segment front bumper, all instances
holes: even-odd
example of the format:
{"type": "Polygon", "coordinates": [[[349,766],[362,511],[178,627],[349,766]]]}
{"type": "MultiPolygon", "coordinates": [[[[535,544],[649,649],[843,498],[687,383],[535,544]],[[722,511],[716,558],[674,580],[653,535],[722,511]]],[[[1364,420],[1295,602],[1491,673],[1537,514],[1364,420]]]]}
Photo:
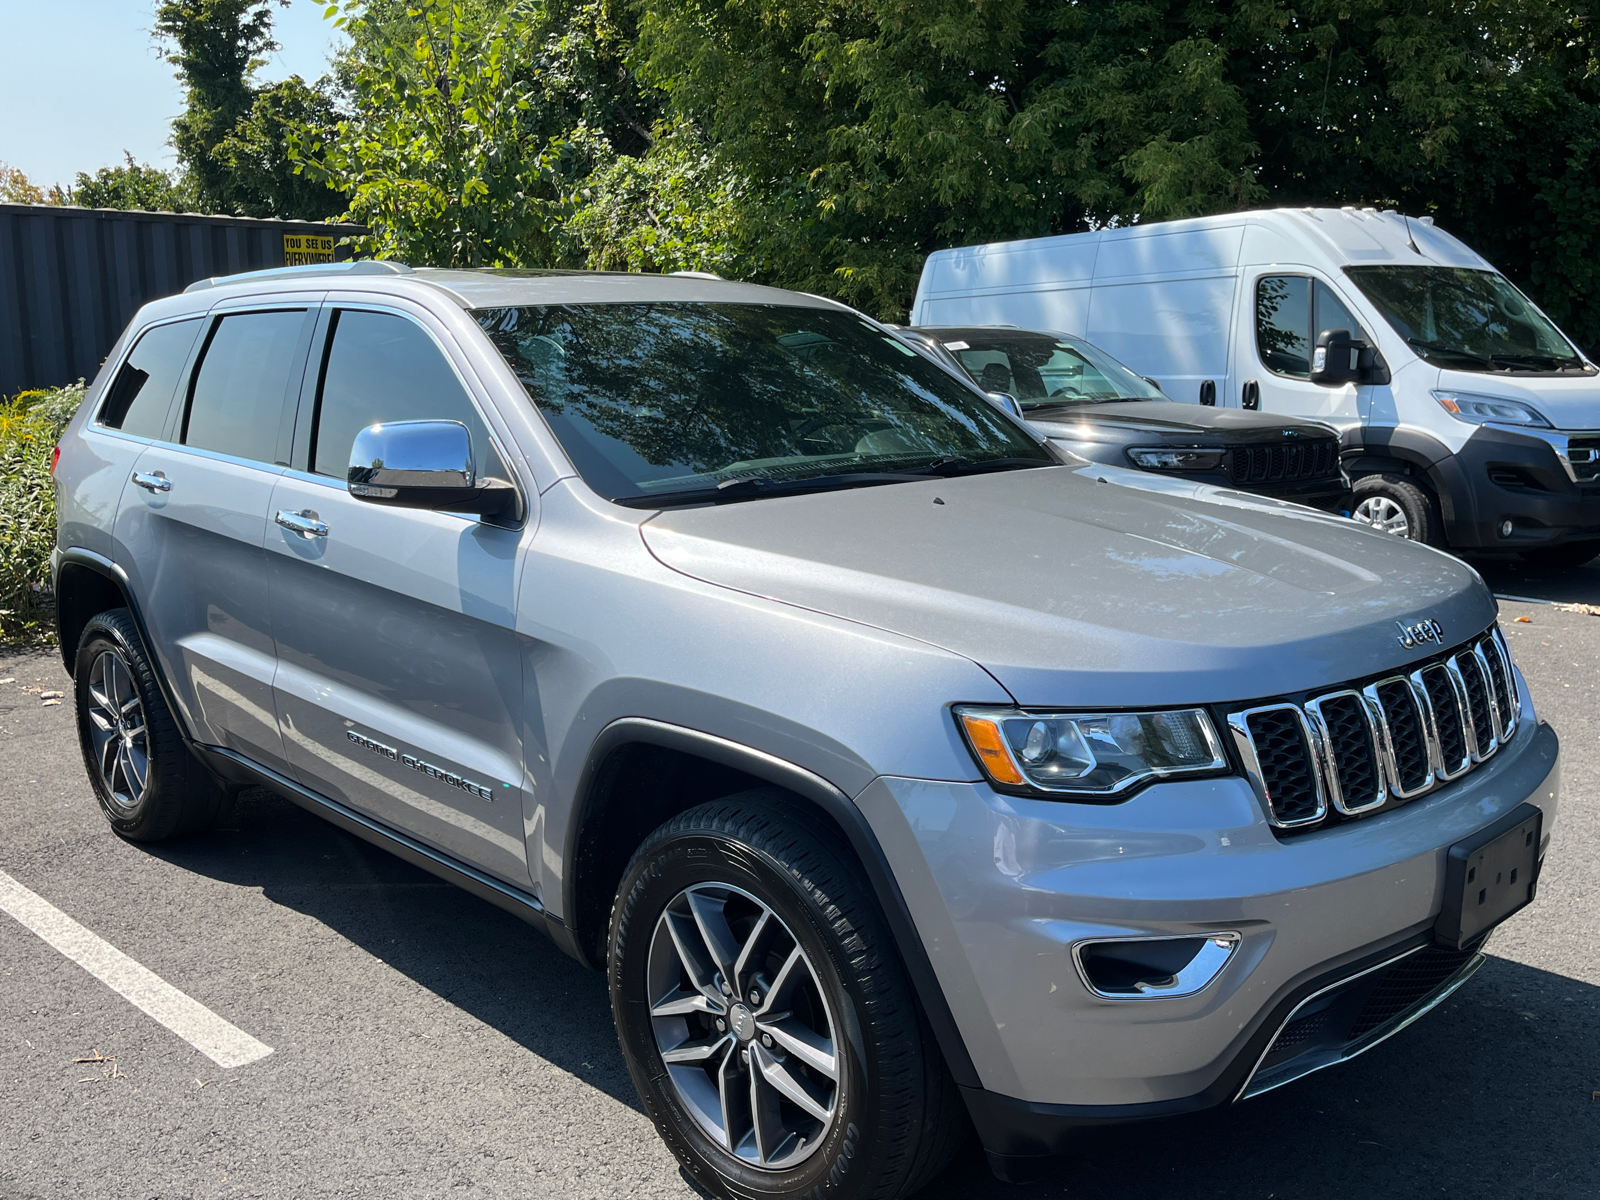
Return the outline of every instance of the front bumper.
{"type": "Polygon", "coordinates": [[[989,1150],[1008,1155],[1049,1153],[1076,1126],[1178,1113],[1227,1102],[1245,1092],[1273,1037],[1307,995],[1427,943],[1441,907],[1447,848],[1528,800],[1543,810],[1546,831],[1553,826],[1558,798],[1558,743],[1525,709],[1515,739],[1465,779],[1387,813],[1292,837],[1275,836],[1246,780],[1232,778],[1153,785],[1120,805],[1090,805],[1002,796],[981,784],[880,777],[857,798],[897,876],[982,1085],[967,1098],[989,1150]],[[1237,931],[1241,945],[1212,984],[1195,995],[1138,1003],[1097,997],[1073,967],[1072,947],[1090,938],[1206,934],[1237,931]]]}
{"type": "Polygon", "coordinates": [[[1446,537],[1451,547],[1516,551],[1600,538],[1600,479],[1592,479],[1586,469],[1580,476],[1564,460],[1558,447],[1566,447],[1568,435],[1485,426],[1477,429],[1458,453],[1439,461],[1431,468],[1442,495],[1451,498],[1445,514],[1446,537]],[[1513,525],[1509,536],[1501,536],[1500,529],[1507,520],[1513,525]]]}

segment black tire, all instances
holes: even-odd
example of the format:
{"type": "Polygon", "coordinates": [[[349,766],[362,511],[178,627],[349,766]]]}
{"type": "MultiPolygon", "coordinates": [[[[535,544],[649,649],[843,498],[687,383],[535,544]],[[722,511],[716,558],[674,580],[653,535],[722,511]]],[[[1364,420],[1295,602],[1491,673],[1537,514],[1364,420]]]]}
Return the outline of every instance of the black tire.
{"type": "Polygon", "coordinates": [[[227,793],[186,748],[164,699],[130,611],[124,607],[99,614],[88,620],[79,642],[73,673],[80,746],[91,785],[109,824],[120,837],[137,842],[154,842],[212,826],[222,811],[227,793]],[[135,715],[118,724],[106,718],[112,707],[135,715]],[[144,769],[141,776],[137,763],[142,750],[144,769]]]}
{"type": "MultiPolygon", "coordinates": [[[[913,995],[876,903],[860,882],[848,852],[796,817],[793,799],[775,789],[760,789],[695,808],[667,822],[639,847],[624,875],[612,914],[608,951],[610,994],[621,1046],[637,1089],[658,1130],[690,1176],[711,1194],[731,1200],[784,1197],[890,1200],[913,1193],[935,1175],[961,1146],[970,1128],[963,1104],[913,995]],[[668,910],[702,887],[729,889],[728,908],[757,901],[781,921],[769,962],[801,948],[833,1028],[837,1084],[822,1083],[835,1104],[831,1125],[816,1129],[810,1141],[786,1142],[809,1156],[776,1170],[736,1157],[693,1117],[665,1062],[650,1009],[652,980],[662,978],[651,959],[653,942],[668,910]]],[[[737,1056],[761,1057],[747,1021],[738,1039],[737,1005],[729,1009],[726,1035],[715,1034],[713,1015],[693,1015],[683,1044],[720,1038],[730,1043],[720,1071],[708,1060],[711,1078],[739,1070],[737,1056]]],[[[767,975],[754,975],[732,998],[751,999],[755,983],[767,975]]],[[[748,1064],[737,1089],[751,1087],[748,1064]]],[[[795,1011],[803,1005],[787,998],[781,1006],[795,1011]]],[[[758,1135],[750,1129],[746,1153],[758,1135]]]]}
{"type": "Polygon", "coordinates": [[[1566,569],[1581,566],[1600,556],[1600,540],[1586,540],[1522,551],[1518,555],[1523,561],[1531,566],[1549,569],[1566,569]]]}
{"type": "Polygon", "coordinates": [[[1363,476],[1355,481],[1352,490],[1352,517],[1408,539],[1435,546],[1444,545],[1443,528],[1437,504],[1432,495],[1406,476],[1388,472],[1363,476]],[[1397,515],[1404,526],[1403,530],[1391,514],[1397,515]],[[1382,517],[1390,518],[1380,523],[1382,517]]]}

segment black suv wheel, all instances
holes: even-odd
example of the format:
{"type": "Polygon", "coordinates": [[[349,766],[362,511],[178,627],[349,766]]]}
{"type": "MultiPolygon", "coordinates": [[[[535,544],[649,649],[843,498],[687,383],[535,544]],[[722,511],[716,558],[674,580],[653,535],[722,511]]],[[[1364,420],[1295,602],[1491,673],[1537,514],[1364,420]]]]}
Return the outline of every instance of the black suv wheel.
{"type": "Polygon", "coordinates": [[[79,642],[73,674],[80,745],[91,784],[102,809],[115,832],[133,841],[155,841],[213,825],[221,809],[226,792],[187,750],[164,699],[129,610],[123,608],[102,613],[88,620],[79,642]]]}
{"type": "Polygon", "coordinates": [[[962,1142],[966,1119],[958,1094],[914,1000],[877,908],[837,848],[797,824],[794,804],[765,789],[692,809],[658,829],[637,852],[625,873],[613,913],[608,957],[611,998],[622,1048],[639,1093],[663,1138],[696,1181],[720,1197],[895,1197],[909,1194],[933,1176],[962,1142]]]}

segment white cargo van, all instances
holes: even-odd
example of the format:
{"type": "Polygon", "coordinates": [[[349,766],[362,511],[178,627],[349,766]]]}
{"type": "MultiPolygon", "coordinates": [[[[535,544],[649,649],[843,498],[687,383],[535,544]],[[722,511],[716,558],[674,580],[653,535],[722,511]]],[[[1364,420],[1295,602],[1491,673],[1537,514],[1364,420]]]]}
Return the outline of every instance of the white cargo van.
{"type": "Polygon", "coordinates": [[[925,327],[1006,324],[1085,337],[1153,380],[1173,399],[1316,418],[1338,427],[1355,487],[1358,517],[1409,537],[1466,550],[1509,550],[1546,565],[1572,565],[1600,555],[1600,373],[1542,313],[1478,254],[1425,218],[1348,207],[1248,212],[940,251],[929,256],[921,277],[910,323],[925,327]]]}

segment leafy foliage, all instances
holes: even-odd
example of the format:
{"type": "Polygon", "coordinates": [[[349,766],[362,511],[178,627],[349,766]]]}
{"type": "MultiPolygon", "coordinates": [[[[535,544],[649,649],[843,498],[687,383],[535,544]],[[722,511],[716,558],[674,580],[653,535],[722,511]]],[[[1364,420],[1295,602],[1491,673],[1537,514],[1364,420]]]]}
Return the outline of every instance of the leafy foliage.
{"type": "Polygon", "coordinates": [[[51,612],[49,556],[56,539],[55,493],[50,471],[52,454],[62,432],[82,401],[86,390],[82,380],[68,387],[23,393],[0,405],[0,638],[7,641],[30,640],[48,635],[51,612]]]}
{"type": "Polygon", "coordinates": [[[742,183],[726,174],[689,130],[680,129],[667,136],[642,157],[619,155],[596,170],[573,197],[574,207],[566,222],[566,232],[590,269],[656,272],[688,270],[731,273],[746,265],[747,252],[741,253],[739,223],[742,183]]]}
{"type": "Polygon", "coordinates": [[[39,204],[45,202],[45,196],[41,189],[32,183],[24,172],[0,162],[0,203],[27,204],[39,204]]]}
{"type": "Polygon", "coordinates": [[[332,122],[334,102],[322,91],[297,77],[260,88],[252,82],[265,54],[278,48],[272,37],[272,0],[163,0],[156,8],[155,30],[186,89],[185,109],[173,122],[172,143],[192,183],[196,206],[202,210],[265,217],[320,219],[338,213],[344,202],[321,182],[298,174],[287,153],[289,130],[317,130],[332,122]]]}
{"type": "Polygon", "coordinates": [[[352,70],[350,83],[356,97],[356,111],[322,138],[293,135],[291,152],[308,172],[350,195],[349,216],[369,226],[367,250],[411,262],[462,266],[535,264],[551,256],[561,180],[582,141],[582,129],[548,138],[535,118],[537,90],[522,56],[537,34],[527,8],[518,6],[480,26],[460,6],[425,0],[384,31],[371,29],[359,15],[346,24],[368,49],[352,70]]]}
{"type": "Polygon", "coordinates": [[[122,166],[101,168],[92,175],[79,171],[72,187],[65,192],[62,202],[83,207],[173,212],[194,211],[199,201],[185,177],[176,178],[168,172],[148,164],[139,164],[131,153],[124,151],[125,162],[122,166]]]}

